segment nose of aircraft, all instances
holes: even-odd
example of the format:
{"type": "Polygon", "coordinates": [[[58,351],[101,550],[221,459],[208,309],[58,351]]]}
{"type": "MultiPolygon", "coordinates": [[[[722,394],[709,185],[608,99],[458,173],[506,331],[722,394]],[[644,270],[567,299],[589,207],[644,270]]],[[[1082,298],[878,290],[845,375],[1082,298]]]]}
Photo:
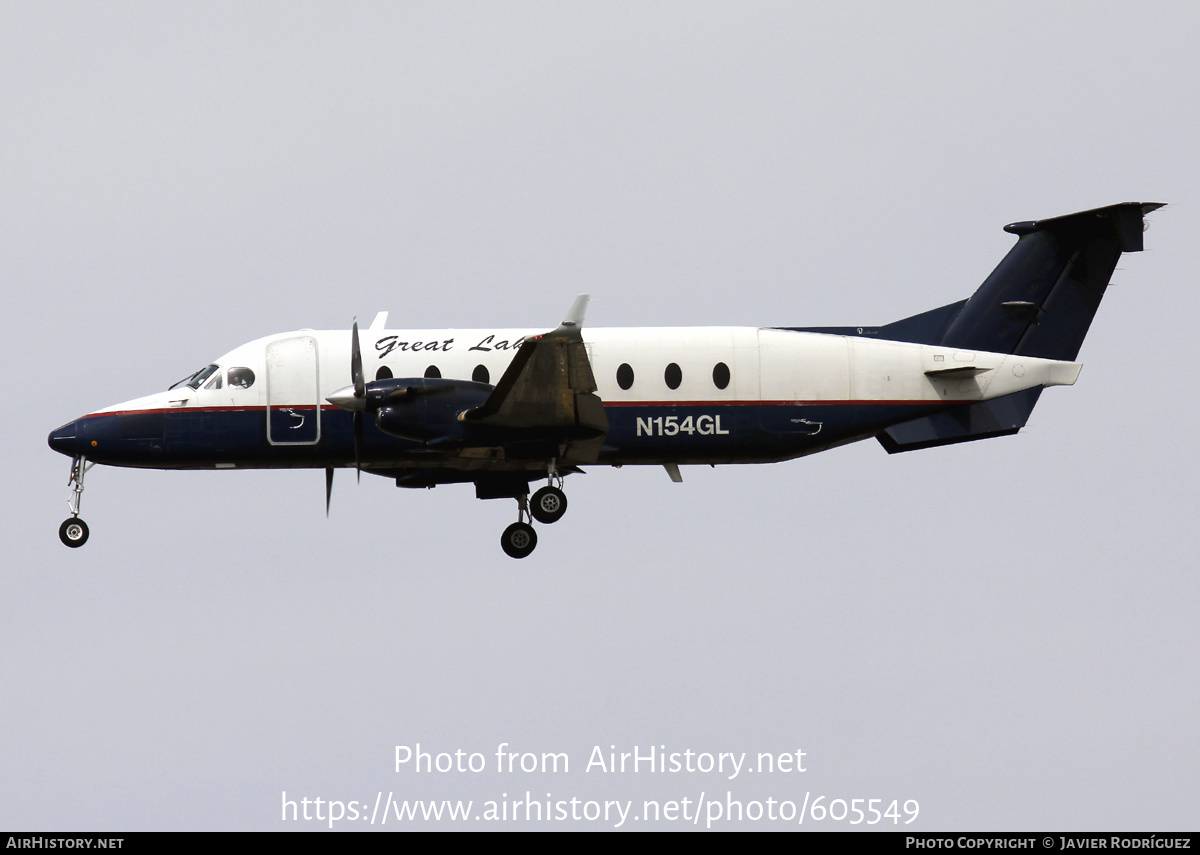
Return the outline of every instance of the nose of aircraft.
{"type": "Polygon", "coordinates": [[[62,426],[51,432],[48,438],[48,444],[54,450],[68,456],[74,456],[78,453],[77,448],[80,442],[78,422],[74,421],[62,426]]]}

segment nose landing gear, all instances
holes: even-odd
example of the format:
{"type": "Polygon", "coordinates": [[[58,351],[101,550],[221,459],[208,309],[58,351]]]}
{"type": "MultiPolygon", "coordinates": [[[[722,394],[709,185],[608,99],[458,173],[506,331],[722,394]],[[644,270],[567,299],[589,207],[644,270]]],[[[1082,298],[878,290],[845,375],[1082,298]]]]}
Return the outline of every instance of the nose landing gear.
{"type": "Polygon", "coordinates": [[[59,529],[60,540],[68,547],[77,548],[86,543],[90,533],[87,524],[81,519],[72,517],[63,521],[59,529]]]}
{"type": "Polygon", "coordinates": [[[82,455],[72,459],[71,473],[68,484],[72,487],[72,493],[68,501],[71,516],[60,525],[59,536],[62,543],[71,548],[78,548],[86,543],[90,534],[88,526],[79,516],[81,497],[84,487],[84,477],[86,473],[95,464],[87,462],[86,458],[82,455]]]}

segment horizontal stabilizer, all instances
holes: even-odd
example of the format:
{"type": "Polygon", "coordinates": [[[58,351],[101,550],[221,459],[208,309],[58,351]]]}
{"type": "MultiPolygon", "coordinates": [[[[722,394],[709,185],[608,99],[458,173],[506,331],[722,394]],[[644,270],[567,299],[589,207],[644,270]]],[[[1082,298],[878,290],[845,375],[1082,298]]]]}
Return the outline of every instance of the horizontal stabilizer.
{"type": "Polygon", "coordinates": [[[977,376],[993,369],[970,366],[961,366],[959,367],[953,367],[927,370],[929,371],[923,372],[928,376],[938,379],[964,379],[977,376]]]}
{"type": "Polygon", "coordinates": [[[994,399],[948,410],[890,427],[876,436],[889,454],[1015,434],[1025,425],[1042,391],[1040,386],[994,399]]]}

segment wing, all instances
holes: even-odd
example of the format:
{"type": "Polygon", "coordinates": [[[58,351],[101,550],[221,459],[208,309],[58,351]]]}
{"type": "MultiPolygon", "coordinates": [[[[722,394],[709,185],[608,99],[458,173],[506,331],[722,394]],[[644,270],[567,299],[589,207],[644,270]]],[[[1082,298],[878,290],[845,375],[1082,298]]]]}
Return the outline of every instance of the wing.
{"type": "Polygon", "coordinates": [[[594,463],[609,429],[602,401],[595,393],[597,388],[581,331],[589,295],[578,295],[558,329],[525,340],[488,399],[481,405],[463,414],[462,419],[467,422],[504,430],[510,437],[505,446],[510,455],[536,457],[556,457],[565,463],[594,463]]]}

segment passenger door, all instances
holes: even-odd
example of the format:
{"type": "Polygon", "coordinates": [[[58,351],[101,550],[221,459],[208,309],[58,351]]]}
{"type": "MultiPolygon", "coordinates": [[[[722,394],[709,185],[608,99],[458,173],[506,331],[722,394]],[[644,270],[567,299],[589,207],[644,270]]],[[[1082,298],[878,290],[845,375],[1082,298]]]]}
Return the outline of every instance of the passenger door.
{"type": "Polygon", "coordinates": [[[320,440],[320,413],[318,348],[316,338],[304,335],[271,341],[266,347],[267,385],[267,438],[270,445],[316,445],[320,440]]]}

